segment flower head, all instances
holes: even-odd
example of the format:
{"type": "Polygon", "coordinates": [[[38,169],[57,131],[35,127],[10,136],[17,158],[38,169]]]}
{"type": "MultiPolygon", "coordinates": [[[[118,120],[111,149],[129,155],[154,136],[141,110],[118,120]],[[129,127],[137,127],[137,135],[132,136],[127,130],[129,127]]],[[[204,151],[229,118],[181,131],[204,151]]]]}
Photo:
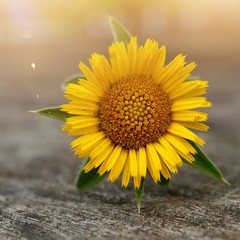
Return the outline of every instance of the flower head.
{"type": "Polygon", "coordinates": [[[70,136],[80,136],[71,143],[75,153],[81,157],[90,156],[90,160],[83,169],[87,172],[94,168],[99,168],[99,175],[109,172],[109,179],[112,183],[122,174],[122,185],[127,186],[131,177],[133,178],[135,189],[140,188],[141,179],[146,177],[147,169],[155,183],[161,181],[161,174],[167,179],[171,178],[171,173],[177,173],[177,167],[183,166],[182,158],[190,162],[194,161],[194,155],[196,151],[187,140],[190,140],[200,145],[204,145],[204,141],[189,129],[208,131],[208,126],[202,123],[207,120],[207,114],[193,109],[212,106],[202,95],[206,93],[208,82],[199,80],[186,81],[195,67],[195,63],[186,64],[184,56],[179,55],[165,67],[166,50],[164,46],[159,48],[156,41],[148,39],[143,46],[137,47],[137,40],[134,36],[126,48],[123,42],[114,43],[109,47],[110,63],[104,56],[94,53],[90,60],[91,69],[81,62],[79,66],[87,80],[80,79],[78,84],[68,84],[65,95],[71,102],[61,106],[61,110],[74,115],[66,120],[63,130],[68,131],[70,136]]]}

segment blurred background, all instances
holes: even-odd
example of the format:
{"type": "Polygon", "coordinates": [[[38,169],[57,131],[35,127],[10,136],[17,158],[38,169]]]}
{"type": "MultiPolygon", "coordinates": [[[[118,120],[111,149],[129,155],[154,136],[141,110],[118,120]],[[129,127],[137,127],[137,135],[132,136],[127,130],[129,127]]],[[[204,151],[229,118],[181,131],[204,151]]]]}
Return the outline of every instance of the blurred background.
{"type": "Polygon", "coordinates": [[[239,222],[240,130],[239,126],[240,112],[240,0],[64,0],[0,0],[0,239],[76,239],[79,235],[89,239],[104,236],[110,239],[108,233],[117,234],[120,230],[122,235],[112,235],[127,239],[152,238],[188,239],[188,232],[192,239],[239,239],[239,222]],[[87,192],[78,193],[74,186],[74,180],[83,161],[74,156],[70,146],[71,138],[61,131],[62,122],[30,113],[29,110],[58,105],[65,102],[60,84],[70,75],[79,73],[78,65],[80,60],[88,64],[88,59],[94,51],[108,56],[108,46],[113,41],[108,22],[109,15],[119,19],[142,44],[148,38],[153,38],[167,47],[167,63],[179,53],[187,55],[187,62],[196,61],[197,67],[192,74],[208,80],[210,86],[208,96],[214,107],[208,109],[210,132],[200,134],[207,143],[203,150],[221,170],[232,186],[227,186],[210,178],[186,165],[180,170],[178,176],[174,175],[169,188],[158,188],[150,181],[146,182],[145,193],[141,217],[135,214],[135,201],[131,185],[128,189],[121,189],[120,181],[115,184],[104,183],[87,192]]]}
{"type": "MultiPolygon", "coordinates": [[[[59,86],[67,76],[78,73],[78,64],[80,60],[86,62],[91,54],[95,51],[107,55],[109,44],[113,41],[108,23],[109,15],[119,19],[129,30],[133,35],[137,35],[140,43],[144,42],[148,36],[167,46],[168,62],[177,54],[182,53],[187,55],[187,61],[195,61],[198,65],[193,74],[209,80],[210,84],[209,97],[215,107],[211,110],[210,121],[213,131],[207,138],[222,138],[239,143],[237,131],[239,121],[231,122],[231,126],[223,128],[230,119],[238,119],[239,108],[238,104],[239,100],[240,26],[240,0],[227,0],[170,0],[74,0],[70,1],[60,0],[0,0],[0,113],[0,129],[2,137],[0,147],[0,173],[6,175],[17,174],[16,169],[24,169],[25,173],[31,175],[32,159],[38,157],[42,160],[34,162],[43,165],[45,156],[47,160],[61,150],[63,145],[68,146],[68,138],[59,131],[59,122],[30,114],[27,110],[53,106],[65,102],[62,91],[59,86]]],[[[49,176],[45,167],[41,174],[49,176]]]]}
{"type": "MultiPolygon", "coordinates": [[[[80,60],[87,62],[90,55],[95,51],[105,54],[112,39],[108,21],[109,15],[116,17],[128,28],[133,35],[137,35],[141,44],[146,38],[150,37],[167,46],[169,60],[179,53],[183,53],[188,56],[187,61],[196,61],[199,66],[195,72],[205,78],[210,76],[200,69],[205,66],[212,75],[221,71],[238,71],[240,48],[240,0],[234,0],[203,0],[199,1],[183,0],[130,0],[74,0],[70,1],[58,0],[49,1],[45,0],[0,0],[0,45],[1,87],[11,86],[11,90],[7,95],[19,96],[20,92],[24,92],[25,98],[33,105],[43,103],[46,98],[52,95],[50,103],[57,103],[56,95],[60,94],[58,86],[67,76],[78,72],[78,64],[80,60]],[[215,65],[207,65],[209,61],[215,65]],[[216,66],[216,62],[220,64],[216,66]]],[[[225,81],[231,81],[230,75],[225,81]]]]}

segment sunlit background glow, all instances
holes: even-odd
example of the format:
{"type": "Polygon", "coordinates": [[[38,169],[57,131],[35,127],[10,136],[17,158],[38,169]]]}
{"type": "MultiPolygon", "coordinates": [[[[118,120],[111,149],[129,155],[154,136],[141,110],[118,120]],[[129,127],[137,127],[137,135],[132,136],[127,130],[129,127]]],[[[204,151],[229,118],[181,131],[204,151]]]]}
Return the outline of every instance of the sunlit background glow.
{"type": "MultiPolygon", "coordinates": [[[[188,0],[133,0],[129,1],[121,0],[74,0],[70,1],[60,0],[0,0],[0,45],[1,51],[0,64],[4,70],[1,74],[1,86],[8,87],[16,86],[19,92],[26,92],[36,100],[41,101],[51,92],[52,97],[59,97],[59,92],[53,92],[53,88],[60,84],[63,79],[72,74],[78,73],[78,64],[80,60],[87,62],[91,53],[95,51],[106,54],[108,46],[112,40],[108,22],[109,15],[114,16],[124,23],[133,34],[138,36],[140,43],[145,41],[148,37],[156,39],[159,43],[167,46],[169,60],[178,53],[186,54],[189,61],[197,61],[201,68],[206,68],[205,61],[216,61],[220,62],[221,67],[231,69],[239,64],[240,40],[240,0],[234,0],[229,1],[223,0],[199,0],[194,1],[188,0]],[[7,83],[2,79],[9,79],[7,83]]],[[[216,67],[212,71],[217,71],[216,67]]]]}
{"type": "Polygon", "coordinates": [[[31,40],[32,43],[39,43],[59,41],[60,43],[66,40],[75,39],[75,41],[83,41],[83,34],[86,42],[89,42],[91,36],[99,40],[104,40],[109,39],[109,30],[107,24],[107,19],[109,15],[115,16],[122,20],[132,31],[132,32],[145,38],[150,36],[179,45],[189,44],[193,45],[197,43],[208,48],[212,47],[217,48],[228,39],[232,41],[227,48],[237,47],[240,37],[239,22],[240,24],[240,1],[236,0],[229,1],[223,0],[203,0],[199,1],[183,0],[164,1],[152,0],[134,0],[130,1],[114,0],[75,0],[71,1],[55,0],[50,1],[42,0],[0,0],[0,19],[1,23],[0,34],[0,43],[3,44],[30,44],[24,40],[31,40]],[[213,44],[214,40],[217,45],[213,44]],[[235,42],[236,46],[232,46],[235,42]]]}

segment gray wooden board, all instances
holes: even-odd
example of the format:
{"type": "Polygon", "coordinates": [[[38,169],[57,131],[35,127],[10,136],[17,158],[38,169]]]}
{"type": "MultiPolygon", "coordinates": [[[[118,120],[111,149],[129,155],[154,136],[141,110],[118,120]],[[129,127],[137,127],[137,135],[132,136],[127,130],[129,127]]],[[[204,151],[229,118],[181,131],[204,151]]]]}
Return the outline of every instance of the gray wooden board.
{"type": "MultiPolygon", "coordinates": [[[[207,142],[205,151],[222,171],[226,178],[231,182],[231,187],[213,180],[186,165],[173,178],[169,187],[165,188],[154,185],[150,179],[147,180],[140,216],[137,212],[132,185],[126,189],[122,189],[119,182],[112,184],[105,182],[87,192],[78,192],[74,187],[74,180],[82,161],[73,155],[69,144],[71,139],[60,131],[61,122],[27,113],[28,109],[33,109],[50,106],[64,101],[61,90],[57,87],[64,77],[71,73],[75,73],[71,67],[76,63],[76,59],[69,60],[67,67],[59,60],[60,67],[55,73],[42,58],[42,67],[35,77],[38,82],[35,90],[29,89],[24,77],[33,78],[32,73],[26,76],[20,71],[29,62],[30,58],[20,61],[21,52],[17,54],[19,62],[14,64],[15,70],[8,69],[12,62],[10,57],[0,61],[6,66],[0,74],[0,127],[1,131],[0,146],[0,239],[141,239],[240,239],[240,192],[239,185],[240,167],[239,163],[240,145],[239,111],[240,89],[238,69],[237,64],[229,64],[225,66],[223,62],[215,60],[205,63],[206,58],[200,59],[201,65],[198,71],[202,75],[210,80],[209,98],[213,101],[214,107],[209,110],[210,116],[209,124],[211,128],[210,132],[202,135],[207,142]],[[39,99],[35,96],[39,89],[39,99]],[[48,84],[46,79],[51,79],[48,84]]],[[[55,58],[49,55],[51,64],[55,58]]]]}

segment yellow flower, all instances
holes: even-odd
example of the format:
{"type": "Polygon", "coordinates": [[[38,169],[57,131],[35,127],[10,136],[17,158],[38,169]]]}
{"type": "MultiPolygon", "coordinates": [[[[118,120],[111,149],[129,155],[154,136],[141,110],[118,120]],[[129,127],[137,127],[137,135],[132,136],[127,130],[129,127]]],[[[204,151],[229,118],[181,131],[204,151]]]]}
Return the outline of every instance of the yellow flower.
{"type": "Polygon", "coordinates": [[[76,154],[81,157],[90,156],[90,160],[83,169],[87,172],[94,168],[99,168],[98,173],[101,175],[109,171],[109,179],[112,183],[122,174],[122,185],[126,187],[132,177],[136,189],[140,187],[141,179],[146,177],[147,169],[155,183],[161,181],[161,174],[167,179],[171,178],[171,173],[177,173],[177,167],[183,166],[182,158],[190,162],[194,161],[194,155],[196,151],[187,140],[192,141],[200,145],[205,145],[204,141],[189,129],[208,131],[208,126],[202,123],[207,120],[207,114],[193,109],[212,106],[202,95],[206,93],[208,82],[199,80],[185,81],[197,64],[193,63],[186,65],[185,56],[179,55],[165,67],[166,50],[164,46],[159,48],[156,41],[148,39],[143,46],[137,47],[137,38],[133,37],[126,48],[123,42],[114,43],[109,47],[110,63],[104,56],[94,53],[90,60],[91,69],[81,62],[79,66],[87,80],[80,79],[78,84],[68,84],[65,95],[71,102],[61,106],[61,110],[75,116],[67,118],[63,131],[68,131],[70,136],[80,136],[71,143],[76,154]]]}

